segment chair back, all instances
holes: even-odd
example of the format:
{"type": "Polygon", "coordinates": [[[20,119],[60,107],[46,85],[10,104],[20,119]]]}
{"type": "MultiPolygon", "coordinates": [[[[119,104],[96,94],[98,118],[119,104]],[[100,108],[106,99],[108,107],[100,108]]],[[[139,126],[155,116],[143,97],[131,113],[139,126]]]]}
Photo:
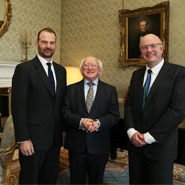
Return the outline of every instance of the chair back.
{"type": "MultiPolygon", "coordinates": [[[[9,116],[7,120],[6,121],[3,132],[1,142],[0,148],[3,149],[9,148],[12,147],[13,144],[14,146],[15,142],[15,138],[14,127],[13,123],[12,116],[9,116]]],[[[2,155],[1,160],[3,165],[4,165],[8,158],[9,154],[7,154],[3,156],[2,155]]]]}
{"type": "Polygon", "coordinates": [[[0,184],[3,184],[3,178],[5,169],[2,165],[0,161],[0,184]]]}

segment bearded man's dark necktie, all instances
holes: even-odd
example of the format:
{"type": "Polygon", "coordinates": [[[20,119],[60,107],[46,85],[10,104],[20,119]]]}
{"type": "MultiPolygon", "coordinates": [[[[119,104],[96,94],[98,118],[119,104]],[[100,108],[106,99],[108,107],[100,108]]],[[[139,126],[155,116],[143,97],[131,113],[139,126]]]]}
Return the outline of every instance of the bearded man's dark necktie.
{"type": "Polygon", "coordinates": [[[51,63],[47,63],[48,67],[48,76],[51,86],[53,94],[54,97],[55,95],[55,83],[53,73],[51,69],[51,63]]]}

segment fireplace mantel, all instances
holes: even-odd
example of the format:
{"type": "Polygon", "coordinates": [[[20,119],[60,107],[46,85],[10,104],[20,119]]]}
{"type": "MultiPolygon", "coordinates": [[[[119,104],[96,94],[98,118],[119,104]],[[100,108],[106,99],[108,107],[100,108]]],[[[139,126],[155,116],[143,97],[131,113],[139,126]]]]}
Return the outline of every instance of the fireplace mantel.
{"type": "Polygon", "coordinates": [[[0,61],[0,87],[11,87],[12,79],[12,78],[16,65],[17,65],[21,62],[12,62],[4,61],[0,61]]]}

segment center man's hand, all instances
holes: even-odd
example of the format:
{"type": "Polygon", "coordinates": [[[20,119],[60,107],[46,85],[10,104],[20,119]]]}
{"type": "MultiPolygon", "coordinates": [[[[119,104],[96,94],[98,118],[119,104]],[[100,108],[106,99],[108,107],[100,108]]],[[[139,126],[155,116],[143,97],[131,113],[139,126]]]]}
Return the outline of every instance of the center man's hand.
{"type": "Polygon", "coordinates": [[[92,124],[92,126],[90,130],[88,131],[92,132],[96,131],[99,127],[99,123],[95,121],[93,121],[92,124]]]}
{"type": "Polygon", "coordinates": [[[91,131],[92,124],[94,120],[87,118],[83,118],[82,121],[82,125],[86,130],[87,133],[90,129],[91,131]]]}

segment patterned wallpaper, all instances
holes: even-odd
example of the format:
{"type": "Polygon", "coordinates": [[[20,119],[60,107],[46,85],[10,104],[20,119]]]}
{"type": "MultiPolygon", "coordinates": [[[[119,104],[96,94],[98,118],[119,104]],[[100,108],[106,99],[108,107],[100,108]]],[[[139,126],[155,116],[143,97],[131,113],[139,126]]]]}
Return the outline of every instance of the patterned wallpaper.
{"type": "Polygon", "coordinates": [[[3,18],[5,17],[4,15],[5,9],[6,11],[5,6],[5,1],[4,0],[0,0],[0,21],[5,19],[3,18]]]}
{"type": "MultiPolygon", "coordinates": [[[[118,10],[123,9],[137,9],[137,8],[153,6],[166,0],[100,0],[62,0],[62,24],[61,65],[68,65],[79,66],[80,61],[85,57],[92,55],[98,58],[103,62],[104,68],[101,79],[106,82],[113,85],[117,88],[119,98],[123,98],[128,88],[132,72],[139,68],[131,66],[124,68],[118,68],[118,61],[120,50],[120,37],[119,39],[120,29],[118,15],[118,10]]],[[[183,30],[185,29],[185,7],[184,0],[170,0],[170,25],[169,36],[170,34],[169,43],[169,62],[185,65],[184,47],[185,33],[183,30]]],[[[120,104],[121,117],[123,117],[123,112],[124,106],[120,104]]]]}
{"type": "MultiPolygon", "coordinates": [[[[37,50],[35,46],[35,42],[38,31],[44,27],[51,27],[57,32],[57,48],[54,56],[54,60],[62,65],[79,66],[81,60],[85,57],[92,55],[100,59],[104,65],[104,71],[101,77],[102,80],[113,85],[117,88],[119,98],[123,98],[128,88],[132,72],[139,68],[131,66],[124,68],[118,68],[118,62],[120,50],[120,29],[118,15],[118,10],[122,9],[122,7],[126,9],[135,9],[143,7],[153,6],[166,0],[84,0],[10,0],[12,7],[12,11],[13,17],[9,29],[0,39],[0,60],[7,61],[20,61],[23,55],[21,45],[21,34],[28,29],[28,33],[32,32],[32,45],[28,52],[28,59],[32,58],[37,54],[37,50]]],[[[184,0],[170,0],[169,50],[169,62],[179,64],[185,66],[185,59],[184,50],[185,46],[184,42],[185,38],[185,5],[184,0]]],[[[123,118],[123,105],[121,105],[120,110],[123,118]]]]}
{"type": "Polygon", "coordinates": [[[118,62],[120,50],[120,29],[118,17],[118,11],[122,6],[122,0],[78,0],[76,1],[72,0],[63,0],[62,9],[62,39],[61,52],[62,50],[61,61],[62,65],[68,65],[79,66],[80,62],[83,58],[91,55],[97,57],[103,62],[104,70],[101,77],[102,80],[116,86],[121,98],[123,93],[127,90],[128,85],[125,85],[130,77],[128,70],[133,68],[127,69],[129,68],[122,69],[118,68],[118,62]]]}
{"type": "Polygon", "coordinates": [[[26,33],[27,29],[29,36],[32,32],[32,37],[31,39],[32,43],[31,47],[28,51],[28,59],[32,59],[37,53],[37,48],[36,50],[35,42],[37,38],[37,34],[42,28],[46,27],[50,27],[54,29],[57,35],[57,48],[54,55],[54,60],[60,64],[61,31],[61,11],[62,7],[61,4],[61,0],[9,0],[12,5],[12,13],[13,17],[11,18],[11,22],[7,32],[0,38],[0,61],[11,61],[20,62],[23,58],[24,53],[21,46],[22,38],[22,32],[26,33]]]}
{"type": "MultiPolygon", "coordinates": [[[[82,58],[92,55],[100,59],[104,65],[104,70],[101,79],[117,87],[118,93],[120,98],[123,98],[129,84],[129,80],[133,71],[139,67],[117,68],[120,49],[119,42],[119,34],[120,30],[118,18],[118,10],[122,9],[122,5],[126,9],[136,9],[142,7],[153,6],[164,1],[160,0],[111,0],[71,0],[63,0],[62,9],[62,39],[61,52],[62,50],[61,61],[62,65],[69,65],[78,66],[82,58]]],[[[170,27],[169,36],[170,34],[169,43],[169,61],[178,64],[185,65],[185,58],[183,54],[185,33],[183,31],[185,27],[185,5],[183,0],[176,1],[172,0],[170,2],[170,27]]]]}

